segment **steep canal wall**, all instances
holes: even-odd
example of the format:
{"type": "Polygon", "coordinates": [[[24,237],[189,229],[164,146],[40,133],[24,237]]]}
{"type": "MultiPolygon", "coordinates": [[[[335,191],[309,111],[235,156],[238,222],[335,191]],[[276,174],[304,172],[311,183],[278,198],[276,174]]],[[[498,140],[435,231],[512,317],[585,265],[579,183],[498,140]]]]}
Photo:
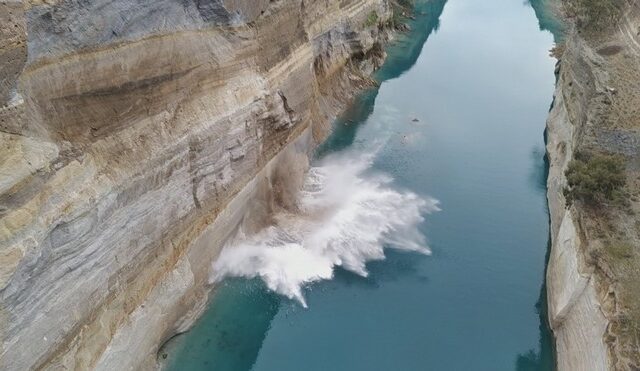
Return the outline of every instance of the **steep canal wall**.
{"type": "Polygon", "coordinates": [[[640,10],[637,3],[610,1],[598,2],[598,14],[587,2],[563,0],[559,7],[569,26],[565,40],[554,51],[559,56],[557,85],[553,104],[547,124],[547,150],[550,166],[548,181],[548,199],[551,221],[552,248],[547,273],[549,320],[556,339],[558,370],[627,370],[640,368],[638,321],[637,284],[639,259],[637,200],[634,195],[637,189],[639,129],[637,84],[640,77],[639,40],[640,10]],[[565,173],[571,160],[580,152],[613,155],[625,159],[626,190],[623,203],[606,202],[595,206],[576,201],[568,207],[563,192],[567,183],[565,173]]]}

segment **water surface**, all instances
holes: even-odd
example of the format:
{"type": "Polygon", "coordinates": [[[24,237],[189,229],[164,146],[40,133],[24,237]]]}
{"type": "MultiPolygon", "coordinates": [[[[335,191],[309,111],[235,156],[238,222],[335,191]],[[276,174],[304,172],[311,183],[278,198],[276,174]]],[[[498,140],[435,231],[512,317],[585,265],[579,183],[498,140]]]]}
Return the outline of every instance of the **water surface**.
{"type": "Polygon", "coordinates": [[[334,134],[318,149],[318,161],[336,153],[377,151],[371,171],[390,175],[394,180],[390,187],[439,200],[442,211],[428,215],[418,228],[427,237],[432,256],[387,250],[385,260],[368,263],[366,278],[338,268],[333,279],[305,286],[304,295],[308,308],[270,291],[260,279],[228,279],[221,284],[208,310],[190,332],[176,340],[168,368],[178,370],[553,370],[551,339],[544,317],[544,272],[548,241],[548,219],[545,198],[544,124],[553,90],[553,61],[548,55],[554,36],[540,28],[553,28],[555,23],[535,16],[544,14],[544,0],[533,1],[536,10],[523,0],[439,0],[419,3],[412,31],[388,49],[388,61],[376,75],[382,86],[363,93],[335,124],[334,134]]]}

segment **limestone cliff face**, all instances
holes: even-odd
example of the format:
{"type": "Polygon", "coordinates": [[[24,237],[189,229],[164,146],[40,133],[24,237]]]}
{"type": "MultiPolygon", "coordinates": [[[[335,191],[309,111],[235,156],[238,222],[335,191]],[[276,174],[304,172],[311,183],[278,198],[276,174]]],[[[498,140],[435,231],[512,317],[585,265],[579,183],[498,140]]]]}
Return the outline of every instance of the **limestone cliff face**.
{"type": "Polygon", "coordinates": [[[552,246],[547,271],[547,288],[550,323],[556,339],[558,370],[607,370],[607,353],[604,341],[604,336],[607,322],[600,308],[600,303],[596,294],[593,269],[584,262],[582,233],[575,217],[575,210],[565,209],[565,199],[562,192],[566,182],[564,173],[572,157],[580,134],[581,126],[588,114],[589,102],[595,92],[594,77],[585,59],[591,54],[584,54],[589,51],[584,42],[575,35],[567,42],[560,67],[554,102],[547,125],[547,151],[549,159],[548,197],[551,222],[552,246]]]}
{"type": "MultiPolygon", "coordinates": [[[[629,161],[628,179],[637,177],[638,141],[637,81],[639,72],[640,39],[637,32],[640,25],[640,6],[631,5],[623,9],[620,20],[614,28],[595,36],[586,36],[574,27],[567,36],[558,68],[558,78],[554,101],[547,124],[547,149],[550,165],[548,184],[548,199],[551,218],[551,231],[552,245],[547,273],[549,320],[556,339],[558,370],[633,370],[640,366],[635,363],[640,357],[640,350],[633,337],[622,334],[615,324],[627,315],[633,315],[633,308],[625,308],[626,296],[630,288],[620,268],[631,262],[613,261],[608,256],[607,236],[597,228],[593,213],[578,203],[566,209],[563,192],[566,182],[565,171],[576,150],[589,150],[620,154],[629,161]]],[[[617,228],[633,230],[627,224],[633,225],[637,219],[627,214],[609,210],[599,217],[617,228]]],[[[631,234],[620,238],[633,242],[631,234]]],[[[631,208],[638,208],[632,200],[631,208]]],[[[624,325],[632,330],[633,324],[624,325]]],[[[632,188],[634,183],[627,180],[632,188]]]]}
{"type": "Polygon", "coordinates": [[[138,369],[156,367],[156,351],[165,340],[188,327],[207,299],[209,268],[225,239],[242,222],[250,228],[255,216],[267,213],[274,203],[282,202],[304,170],[309,148],[326,133],[329,119],[341,109],[354,85],[366,83],[361,74],[378,64],[385,35],[383,24],[392,16],[388,0],[329,0],[325,1],[281,0],[63,0],[22,2],[10,0],[0,6],[0,368],[138,369]]]}

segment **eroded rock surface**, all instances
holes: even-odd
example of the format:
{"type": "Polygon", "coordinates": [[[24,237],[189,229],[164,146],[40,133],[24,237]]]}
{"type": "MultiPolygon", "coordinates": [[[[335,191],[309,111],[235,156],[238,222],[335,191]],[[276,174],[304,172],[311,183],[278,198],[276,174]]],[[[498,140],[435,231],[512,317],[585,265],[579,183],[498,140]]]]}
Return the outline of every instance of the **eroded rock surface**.
{"type": "Polygon", "coordinates": [[[209,268],[225,239],[238,225],[258,219],[289,191],[305,169],[309,148],[326,134],[329,120],[339,111],[362,76],[360,66],[368,71],[381,61],[380,43],[386,39],[384,24],[390,19],[392,10],[387,0],[268,1],[264,0],[57,0],[6,1],[0,5],[0,296],[0,369],[56,368],[125,370],[155,368],[157,347],[177,332],[184,331],[198,314],[207,298],[209,268]],[[366,22],[373,11],[380,22],[366,22]]]}
{"type": "MultiPolygon", "coordinates": [[[[580,26],[580,19],[569,19],[571,26],[566,40],[561,46],[562,51],[558,71],[558,79],[554,102],[547,125],[547,149],[550,165],[548,187],[552,245],[547,275],[549,318],[556,340],[558,370],[638,370],[640,366],[640,304],[638,293],[640,278],[640,230],[638,192],[639,188],[640,98],[638,84],[640,77],[640,6],[635,3],[612,0],[602,1],[617,11],[615,19],[599,28],[580,26]],[[620,155],[626,162],[627,201],[625,205],[605,204],[595,207],[576,202],[568,208],[562,192],[566,184],[565,171],[577,150],[620,155]]],[[[594,3],[581,2],[588,5],[586,13],[594,3]]],[[[565,5],[572,1],[562,0],[565,5]]]]}

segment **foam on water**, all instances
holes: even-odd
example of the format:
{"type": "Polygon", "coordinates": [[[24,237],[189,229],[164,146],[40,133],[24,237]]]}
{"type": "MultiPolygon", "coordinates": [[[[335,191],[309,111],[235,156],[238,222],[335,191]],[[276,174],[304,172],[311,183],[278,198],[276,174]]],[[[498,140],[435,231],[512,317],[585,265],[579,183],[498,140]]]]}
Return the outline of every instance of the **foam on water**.
{"type": "Polygon", "coordinates": [[[251,236],[247,236],[241,231],[226,245],[213,267],[212,281],[217,282],[229,276],[250,278],[259,277],[265,282],[269,289],[295,300],[306,308],[303,287],[312,282],[331,279],[338,266],[362,276],[367,276],[366,262],[384,259],[384,247],[430,254],[425,238],[418,229],[424,214],[438,210],[438,202],[433,199],[420,197],[413,193],[394,189],[390,177],[383,174],[369,174],[375,155],[350,153],[329,157],[309,170],[304,186],[297,199],[298,212],[282,211],[275,215],[273,225],[251,236]]]}

